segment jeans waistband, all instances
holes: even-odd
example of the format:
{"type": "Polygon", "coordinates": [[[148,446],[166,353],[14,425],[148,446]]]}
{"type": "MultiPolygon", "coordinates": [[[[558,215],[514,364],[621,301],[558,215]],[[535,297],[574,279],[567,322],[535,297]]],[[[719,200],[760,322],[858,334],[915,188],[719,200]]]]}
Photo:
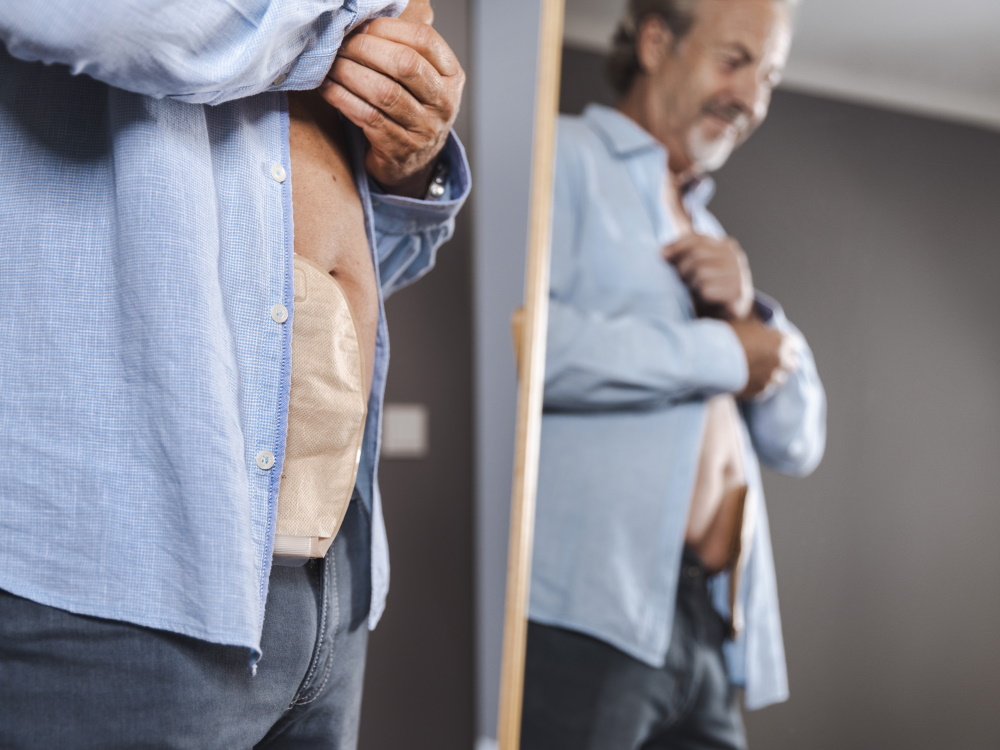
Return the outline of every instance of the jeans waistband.
{"type": "Polygon", "coordinates": [[[682,557],[680,568],[679,586],[691,586],[699,588],[707,587],[707,583],[712,574],[707,569],[698,556],[685,547],[682,557]]]}

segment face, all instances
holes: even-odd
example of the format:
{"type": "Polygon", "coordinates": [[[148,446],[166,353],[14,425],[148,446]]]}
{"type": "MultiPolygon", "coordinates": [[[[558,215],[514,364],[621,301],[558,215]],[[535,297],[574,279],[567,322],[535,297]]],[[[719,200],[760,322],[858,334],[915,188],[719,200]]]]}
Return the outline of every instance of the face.
{"type": "Polygon", "coordinates": [[[703,174],[721,167],[735,147],[741,144],[766,117],[773,88],[779,82],[787,57],[791,39],[790,21],[785,4],[773,0],[698,0],[694,25],[678,43],[659,19],[645,22],[640,40],[640,59],[648,75],[641,90],[645,100],[646,126],[669,150],[671,171],[677,174],[703,174]]]}

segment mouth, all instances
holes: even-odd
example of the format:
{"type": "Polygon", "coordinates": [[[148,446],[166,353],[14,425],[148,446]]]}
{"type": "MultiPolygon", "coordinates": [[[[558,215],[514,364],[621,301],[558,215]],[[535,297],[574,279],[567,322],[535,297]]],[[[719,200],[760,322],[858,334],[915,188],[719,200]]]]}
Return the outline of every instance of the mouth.
{"type": "Polygon", "coordinates": [[[745,128],[741,120],[737,120],[708,113],[704,118],[710,129],[718,138],[738,138],[745,128]]]}
{"type": "Polygon", "coordinates": [[[712,130],[718,131],[720,136],[737,137],[747,129],[748,119],[744,113],[730,107],[709,107],[703,113],[704,119],[712,126],[712,130]]]}

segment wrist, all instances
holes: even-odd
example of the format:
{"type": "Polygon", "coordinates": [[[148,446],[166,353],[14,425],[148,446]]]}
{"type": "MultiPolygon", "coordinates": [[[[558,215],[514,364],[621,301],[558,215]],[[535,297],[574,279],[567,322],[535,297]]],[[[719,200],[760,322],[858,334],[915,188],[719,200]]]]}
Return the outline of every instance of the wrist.
{"type": "Polygon", "coordinates": [[[414,199],[428,201],[441,201],[447,197],[449,175],[448,160],[444,158],[439,158],[417,172],[401,181],[393,182],[385,182],[371,176],[381,191],[387,194],[414,199]]]}
{"type": "Polygon", "coordinates": [[[426,194],[434,172],[434,161],[407,176],[397,180],[385,180],[372,173],[372,177],[383,191],[387,193],[404,197],[422,199],[426,194]]]}

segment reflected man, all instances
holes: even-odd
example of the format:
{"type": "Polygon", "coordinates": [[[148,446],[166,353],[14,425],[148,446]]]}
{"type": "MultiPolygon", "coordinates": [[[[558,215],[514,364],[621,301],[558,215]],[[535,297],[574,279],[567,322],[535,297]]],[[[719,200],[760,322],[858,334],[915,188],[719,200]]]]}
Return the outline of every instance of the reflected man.
{"type": "Polygon", "coordinates": [[[660,748],[745,748],[737,687],[744,687],[747,707],[758,708],[787,698],[787,684],[771,549],[758,463],[790,475],[807,475],[821,460],[825,442],[825,398],[808,345],[774,301],[754,292],[747,256],[706,209],[714,187],[709,177],[764,119],[789,50],[791,3],[784,0],[631,0],[615,37],[608,70],[620,98],[615,109],[591,105],[581,117],[561,120],[557,150],[548,349],[526,677],[523,743],[524,750],[660,748]]]}

